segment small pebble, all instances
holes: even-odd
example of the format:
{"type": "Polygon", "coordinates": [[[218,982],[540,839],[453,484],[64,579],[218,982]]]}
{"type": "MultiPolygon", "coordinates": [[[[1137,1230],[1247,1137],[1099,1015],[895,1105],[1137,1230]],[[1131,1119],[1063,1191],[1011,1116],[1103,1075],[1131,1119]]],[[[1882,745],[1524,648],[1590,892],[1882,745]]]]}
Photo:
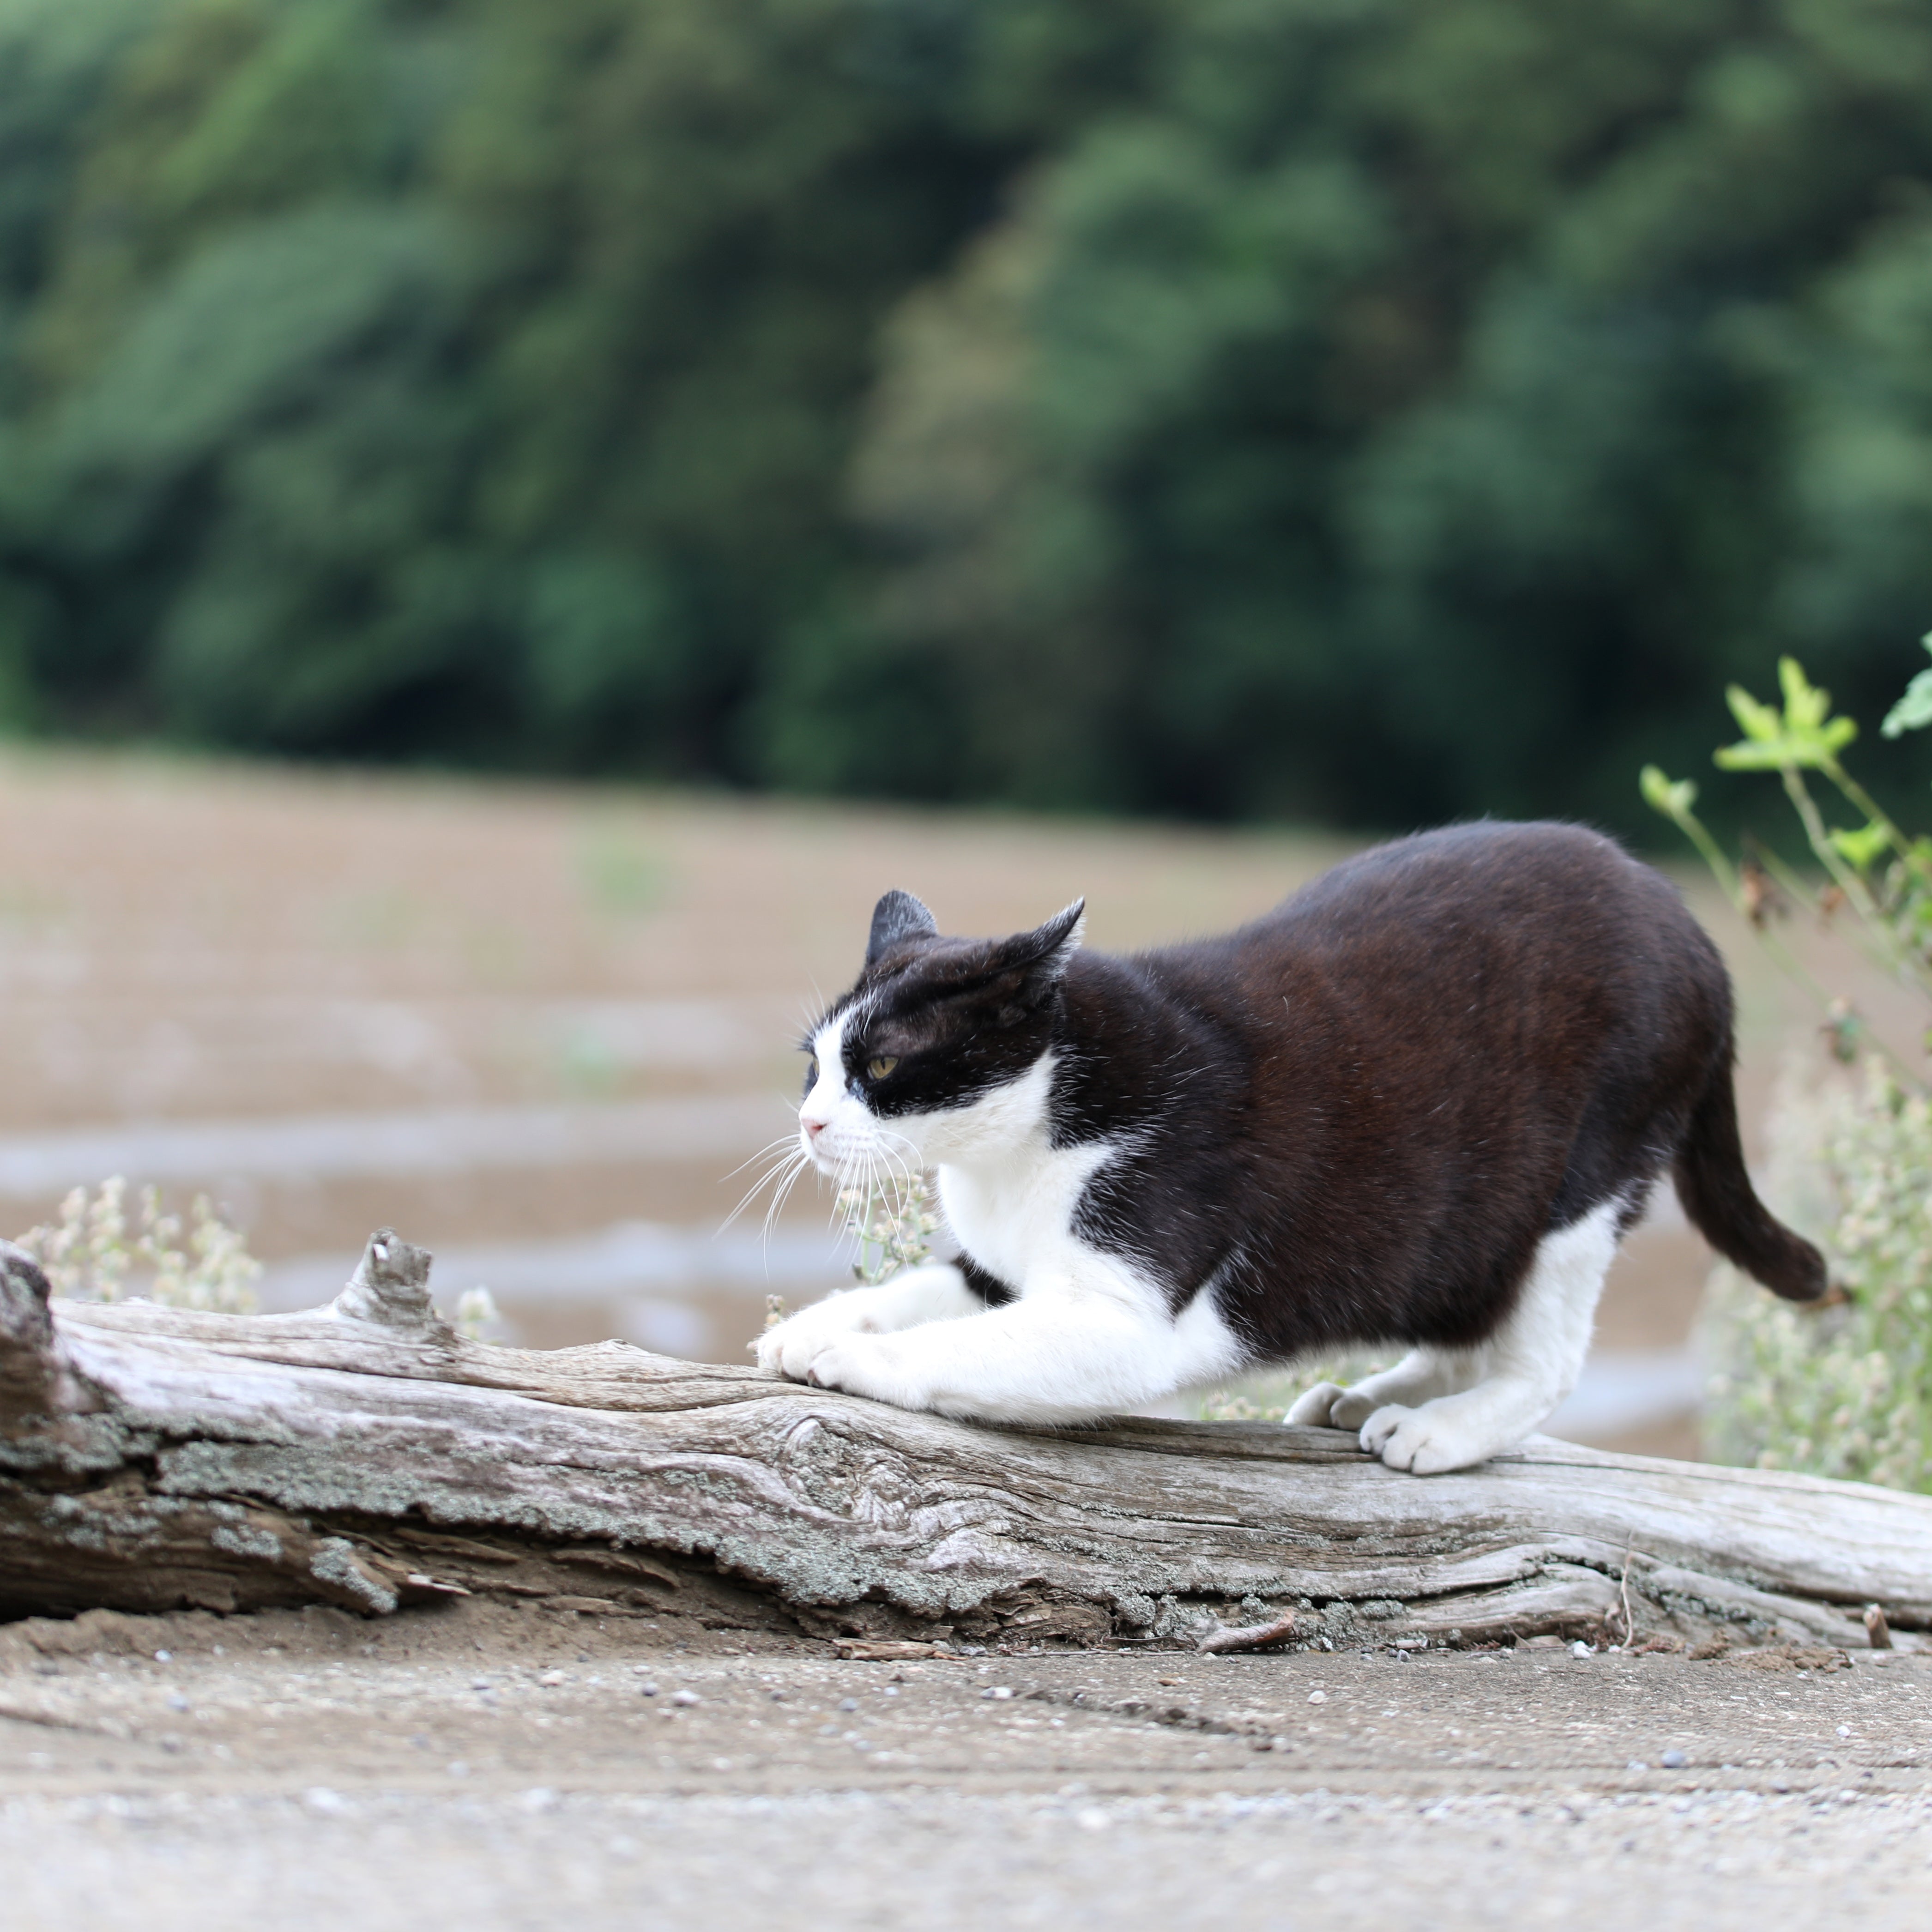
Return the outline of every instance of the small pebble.
{"type": "Polygon", "coordinates": [[[1662,1767],[1667,1769],[1684,1768],[1688,1762],[1685,1754],[1680,1750],[1673,1749],[1665,1751],[1658,1760],[1662,1767]]]}
{"type": "Polygon", "coordinates": [[[538,1684],[548,1688],[555,1688],[564,1684],[568,1680],[566,1673],[560,1670],[551,1669],[540,1673],[537,1679],[538,1684]]]}
{"type": "Polygon", "coordinates": [[[654,1682],[646,1681],[638,1687],[640,1694],[646,1697],[655,1697],[658,1693],[658,1688],[654,1682]]]}
{"type": "Polygon", "coordinates": [[[1571,1655],[1577,1658],[1586,1658],[1594,1654],[1592,1646],[1580,1640],[1572,1642],[1569,1647],[1571,1655]]]}
{"type": "Polygon", "coordinates": [[[983,1690],[980,1694],[982,1699],[1002,1701],[1011,1700],[1013,1695],[1012,1689],[1006,1686],[993,1686],[983,1690]]]}
{"type": "Polygon", "coordinates": [[[1325,1702],[1327,1694],[1323,1690],[1316,1690],[1309,1694],[1307,1701],[1311,1703],[1319,1703],[1325,1702]]]}
{"type": "Polygon", "coordinates": [[[157,1650],[154,1654],[154,1661],[165,1664],[172,1661],[172,1653],[166,1649],[157,1650]]]}
{"type": "Polygon", "coordinates": [[[842,1712],[856,1712],[859,1708],[857,1702],[855,1699],[847,1697],[840,1701],[837,1708],[842,1712]]]}
{"type": "Polygon", "coordinates": [[[674,1694],[671,1701],[674,1705],[686,1707],[695,1706],[700,1703],[701,1699],[699,1694],[688,1690],[680,1690],[674,1694]]]}

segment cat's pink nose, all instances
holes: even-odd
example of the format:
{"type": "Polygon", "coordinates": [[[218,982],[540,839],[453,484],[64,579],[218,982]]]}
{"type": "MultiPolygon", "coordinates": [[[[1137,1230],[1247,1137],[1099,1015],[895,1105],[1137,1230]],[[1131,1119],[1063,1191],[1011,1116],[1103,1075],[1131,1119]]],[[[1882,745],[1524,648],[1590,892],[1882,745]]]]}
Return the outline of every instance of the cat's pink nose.
{"type": "Polygon", "coordinates": [[[807,1116],[801,1116],[801,1125],[808,1139],[814,1141],[829,1124],[827,1121],[807,1116]]]}

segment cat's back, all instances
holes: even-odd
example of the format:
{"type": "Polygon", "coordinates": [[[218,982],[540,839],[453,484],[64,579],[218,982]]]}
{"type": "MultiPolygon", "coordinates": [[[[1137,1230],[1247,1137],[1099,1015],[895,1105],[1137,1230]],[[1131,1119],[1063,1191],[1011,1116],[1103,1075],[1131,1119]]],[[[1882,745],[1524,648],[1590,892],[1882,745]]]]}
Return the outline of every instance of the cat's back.
{"type": "Polygon", "coordinates": [[[1462,986],[1474,998],[1568,989],[1562,1005],[1666,982],[1718,994],[1724,982],[1720,960],[1670,882],[1604,835],[1562,823],[1484,821],[1430,831],[1375,847],[1340,863],[1259,918],[1228,934],[1146,956],[1150,969],[1184,998],[1189,988],[1279,1007],[1280,999],[1387,1008],[1423,999],[1444,1015],[1444,998],[1462,986]]]}
{"type": "Polygon", "coordinates": [[[1662,876],[1633,859],[1610,838],[1582,826],[1559,823],[1484,821],[1430,831],[1379,845],[1344,860],[1231,938],[1261,940],[1290,933],[1305,944],[1353,945],[1362,935],[1397,925],[1442,934],[1514,921],[1526,931],[1580,917],[1589,926],[1635,918],[1689,922],[1676,894],[1662,876]]]}

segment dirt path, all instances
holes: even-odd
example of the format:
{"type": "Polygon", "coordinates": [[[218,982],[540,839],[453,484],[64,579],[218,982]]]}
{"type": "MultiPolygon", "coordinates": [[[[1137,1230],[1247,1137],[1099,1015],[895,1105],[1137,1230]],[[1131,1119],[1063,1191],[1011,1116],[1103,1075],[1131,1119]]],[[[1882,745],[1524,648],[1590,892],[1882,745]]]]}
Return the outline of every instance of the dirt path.
{"type": "Polygon", "coordinates": [[[393,1928],[960,1926],[1484,1927],[1921,1926],[1932,1839],[1932,1660],[1883,1656],[1824,1671],[1759,1654],[1713,1661],[1531,1649],[1509,1653],[1198,1658],[1170,1653],[1060,1653],[884,1664],[838,1660],[823,1646],[706,1631],[674,1619],[615,1622],[464,1607],[369,1624],[320,1612],[221,1622],[202,1616],[19,1625],[0,1635],[0,1874],[19,1932],[393,1928]]]}

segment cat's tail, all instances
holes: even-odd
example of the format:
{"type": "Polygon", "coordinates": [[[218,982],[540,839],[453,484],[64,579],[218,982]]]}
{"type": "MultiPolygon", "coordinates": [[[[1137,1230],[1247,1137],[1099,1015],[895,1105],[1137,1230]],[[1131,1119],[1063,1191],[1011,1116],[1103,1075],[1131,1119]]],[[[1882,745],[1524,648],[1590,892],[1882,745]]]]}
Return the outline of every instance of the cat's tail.
{"type": "Polygon", "coordinates": [[[1784,1299],[1799,1302],[1817,1300],[1826,1293],[1826,1264],[1816,1248],[1778,1221],[1758,1199],[1745,1167],[1737,1120],[1729,1053],[1720,1060],[1690,1118],[1688,1132],[1676,1154],[1673,1172],[1676,1186],[1688,1218],[1718,1252],[1784,1299]]]}

